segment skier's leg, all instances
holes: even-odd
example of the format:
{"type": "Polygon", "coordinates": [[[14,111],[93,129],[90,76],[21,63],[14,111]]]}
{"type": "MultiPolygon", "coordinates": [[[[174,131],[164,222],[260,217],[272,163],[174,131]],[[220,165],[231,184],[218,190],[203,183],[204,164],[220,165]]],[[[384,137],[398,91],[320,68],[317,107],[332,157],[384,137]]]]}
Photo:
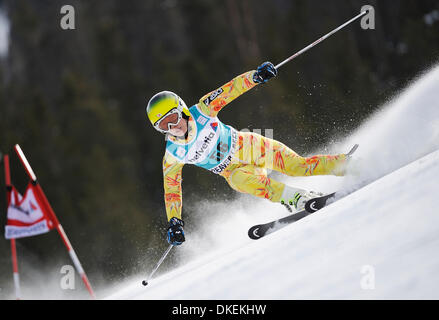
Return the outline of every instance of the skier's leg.
{"type": "Polygon", "coordinates": [[[253,165],[249,165],[240,163],[229,165],[221,174],[226,180],[231,187],[237,191],[244,193],[251,194],[258,197],[268,199],[274,202],[280,202],[281,197],[286,185],[282,183],[267,177],[267,173],[265,168],[257,167],[253,165]]]}
{"type": "Polygon", "coordinates": [[[249,194],[275,202],[286,205],[289,210],[292,211],[290,205],[295,207],[296,210],[301,210],[303,207],[307,199],[304,195],[308,193],[306,190],[289,186],[274,179],[267,177],[267,173],[265,168],[239,163],[229,165],[221,174],[226,180],[232,188],[240,192],[249,194]]]}
{"type": "Polygon", "coordinates": [[[339,176],[344,175],[346,166],[346,154],[330,155],[317,155],[309,157],[302,157],[281,142],[265,137],[256,133],[246,132],[239,132],[239,139],[237,156],[241,161],[261,167],[274,170],[290,176],[328,175],[334,175],[339,176]]]}
{"type": "MultiPolygon", "coordinates": [[[[283,144],[275,140],[267,138],[255,133],[239,132],[239,138],[238,149],[235,157],[242,163],[264,169],[271,169],[292,176],[323,175],[343,175],[345,166],[346,158],[344,154],[334,156],[328,155],[315,156],[306,158],[300,156],[292,150],[283,144]]],[[[260,177],[259,181],[269,181],[268,186],[277,185],[276,192],[271,192],[261,187],[250,190],[240,191],[254,194],[264,190],[266,196],[272,201],[294,206],[296,210],[301,210],[304,206],[306,201],[322,194],[287,185],[265,177],[260,177]]],[[[246,189],[254,187],[255,183],[248,183],[248,179],[252,180],[255,178],[249,178],[247,173],[237,171],[235,179],[228,179],[230,185],[239,191],[239,185],[244,185],[246,189]]]]}

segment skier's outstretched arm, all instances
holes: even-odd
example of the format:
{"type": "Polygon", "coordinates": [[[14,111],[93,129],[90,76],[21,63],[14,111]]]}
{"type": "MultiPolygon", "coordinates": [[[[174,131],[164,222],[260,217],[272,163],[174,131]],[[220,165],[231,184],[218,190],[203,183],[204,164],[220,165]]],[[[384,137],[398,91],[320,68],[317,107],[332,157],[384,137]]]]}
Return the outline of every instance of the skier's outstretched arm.
{"type": "Polygon", "coordinates": [[[164,192],[164,196],[167,218],[169,222],[174,217],[181,220],[182,202],[182,189],[181,185],[182,181],[182,169],[184,164],[179,162],[176,158],[171,155],[170,153],[166,152],[163,161],[164,192]]]}
{"type": "Polygon", "coordinates": [[[269,62],[265,62],[255,70],[249,71],[236,77],[219,88],[203,96],[199,101],[198,106],[202,112],[211,117],[215,117],[222,108],[235,99],[260,83],[264,83],[278,74],[273,64],[269,62]]]}

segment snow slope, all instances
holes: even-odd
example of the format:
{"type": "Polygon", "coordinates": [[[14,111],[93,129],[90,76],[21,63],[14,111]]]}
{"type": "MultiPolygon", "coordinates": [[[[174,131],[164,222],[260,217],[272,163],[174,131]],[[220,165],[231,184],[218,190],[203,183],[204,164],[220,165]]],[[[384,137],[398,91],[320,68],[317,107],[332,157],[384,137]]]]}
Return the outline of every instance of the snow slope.
{"type": "Polygon", "coordinates": [[[246,234],[249,227],[285,215],[287,211],[279,205],[244,195],[232,202],[200,203],[193,208],[196,215],[205,223],[197,230],[187,230],[187,242],[172,252],[179,257],[178,266],[160,274],[146,287],[141,286],[141,281],[154,265],[154,260],[144,275],[136,277],[110,289],[105,295],[107,299],[439,299],[439,214],[436,209],[436,197],[438,193],[439,159],[439,67],[435,67],[384,106],[353,134],[334,146],[334,151],[344,151],[355,142],[361,143],[351,169],[353,174],[343,178],[331,177],[283,178],[285,182],[325,191],[340,189],[352,193],[310,216],[256,241],[249,239],[246,234]],[[208,216],[209,211],[222,213],[208,216]],[[215,228],[215,237],[210,231],[215,228]]]}

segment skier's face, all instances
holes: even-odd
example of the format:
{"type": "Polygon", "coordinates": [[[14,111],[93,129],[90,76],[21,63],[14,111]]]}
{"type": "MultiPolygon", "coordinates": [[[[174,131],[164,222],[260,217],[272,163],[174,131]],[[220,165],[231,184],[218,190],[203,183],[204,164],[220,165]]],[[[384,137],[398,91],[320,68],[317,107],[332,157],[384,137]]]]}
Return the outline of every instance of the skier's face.
{"type": "Polygon", "coordinates": [[[178,124],[172,125],[171,123],[169,133],[175,136],[179,137],[183,137],[186,133],[188,129],[187,124],[187,120],[183,118],[177,123],[178,124]]]}

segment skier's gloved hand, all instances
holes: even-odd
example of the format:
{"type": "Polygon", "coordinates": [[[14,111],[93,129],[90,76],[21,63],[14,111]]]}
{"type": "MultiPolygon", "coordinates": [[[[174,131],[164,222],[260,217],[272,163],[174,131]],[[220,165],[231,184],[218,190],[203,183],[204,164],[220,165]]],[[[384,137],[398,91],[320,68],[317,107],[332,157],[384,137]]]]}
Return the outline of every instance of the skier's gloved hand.
{"type": "Polygon", "coordinates": [[[170,224],[167,231],[167,239],[168,243],[175,246],[177,245],[181,245],[185,240],[184,232],[183,230],[184,222],[176,217],[172,217],[169,222],[170,224]]]}
{"type": "Polygon", "coordinates": [[[274,65],[270,62],[265,62],[259,66],[253,76],[253,81],[256,83],[264,83],[266,82],[277,75],[277,71],[274,65]]]}

